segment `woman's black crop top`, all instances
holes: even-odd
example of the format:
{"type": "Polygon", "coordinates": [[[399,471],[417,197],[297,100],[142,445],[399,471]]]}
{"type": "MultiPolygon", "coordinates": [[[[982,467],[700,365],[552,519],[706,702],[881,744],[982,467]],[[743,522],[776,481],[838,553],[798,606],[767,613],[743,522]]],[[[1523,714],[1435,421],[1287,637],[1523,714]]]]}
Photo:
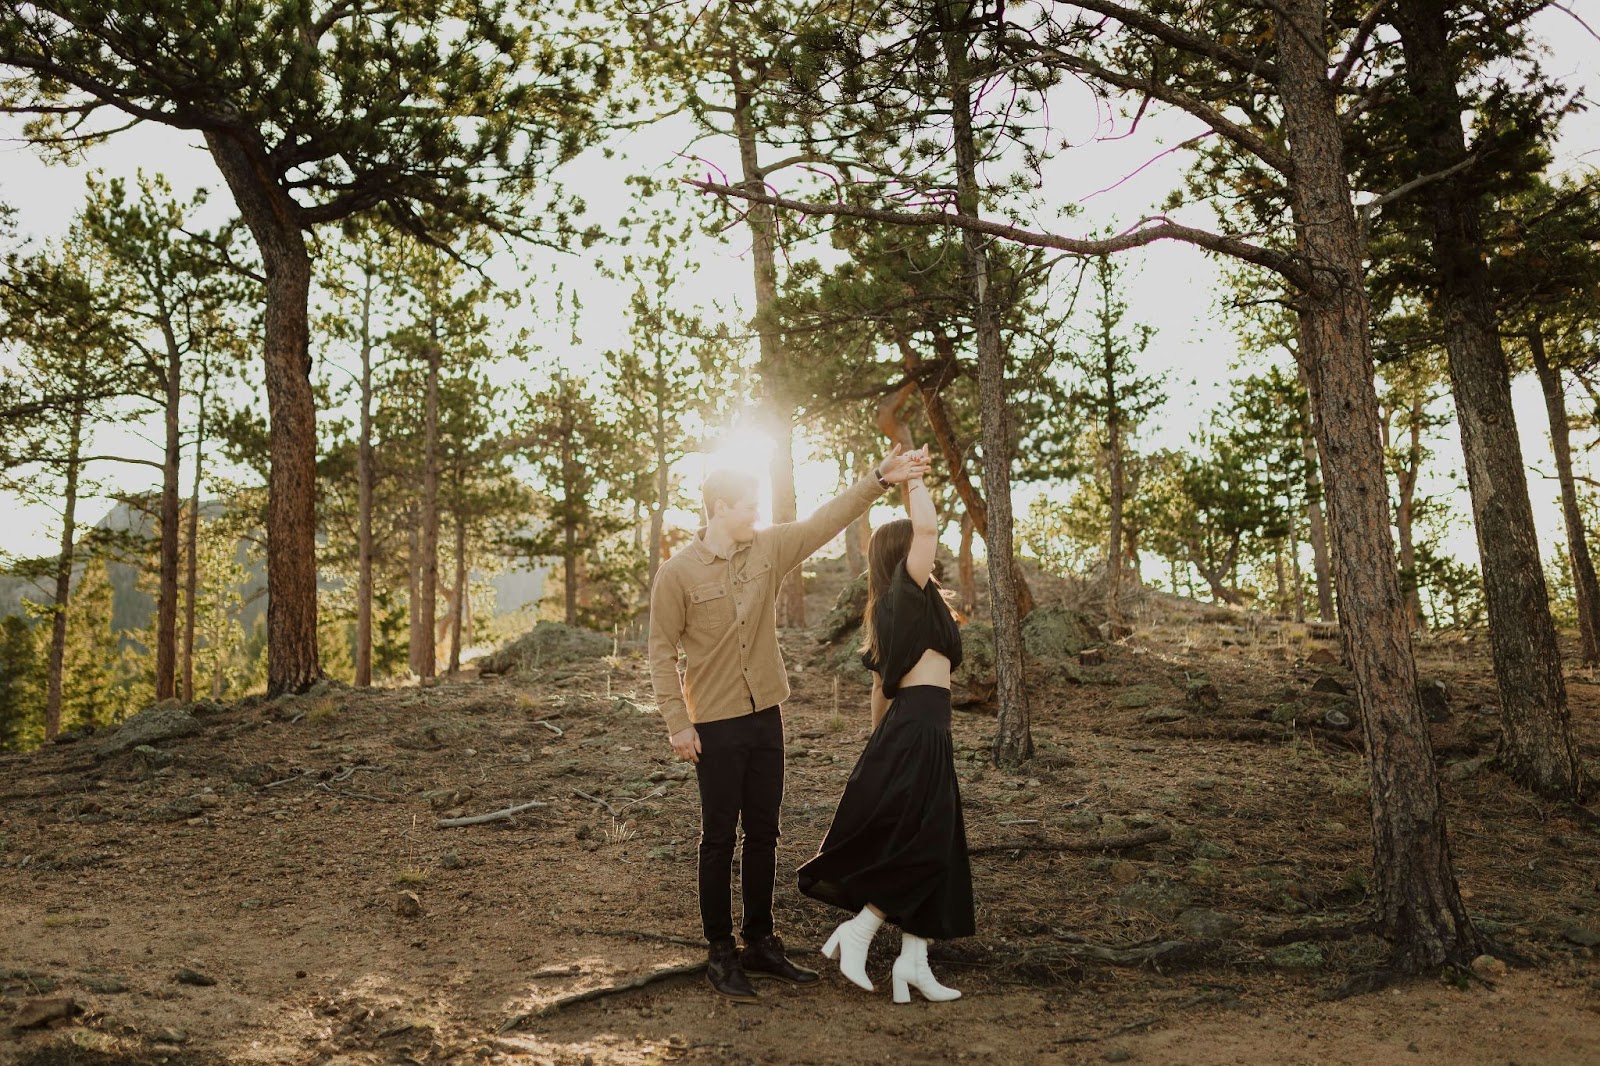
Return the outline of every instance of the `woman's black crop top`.
{"type": "Polygon", "coordinates": [[[897,692],[902,679],[917,663],[925,651],[930,649],[945,654],[954,670],[962,662],[962,647],[959,628],[937,584],[931,579],[921,588],[910,578],[903,560],[894,572],[888,590],[879,596],[875,609],[875,627],[882,659],[875,659],[870,652],[864,652],[861,659],[866,668],[880,674],[883,694],[892,698],[897,692]]]}

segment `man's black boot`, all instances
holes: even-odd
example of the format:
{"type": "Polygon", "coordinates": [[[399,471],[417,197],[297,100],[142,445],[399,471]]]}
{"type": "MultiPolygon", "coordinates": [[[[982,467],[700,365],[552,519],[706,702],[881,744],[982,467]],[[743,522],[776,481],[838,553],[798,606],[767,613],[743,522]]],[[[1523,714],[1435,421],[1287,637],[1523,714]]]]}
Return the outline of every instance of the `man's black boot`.
{"type": "Polygon", "coordinates": [[[817,972],[795,965],[787,958],[780,938],[773,933],[747,945],[742,952],[741,961],[745,973],[752,976],[772,977],[799,985],[806,985],[819,981],[819,976],[817,972]]]}
{"type": "Polygon", "coordinates": [[[753,1003],[758,1001],[758,997],[741,965],[739,955],[731,941],[712,943],[709,950],[707,973],[708,982],[717,993],[736,1002],[753,1003]]]}

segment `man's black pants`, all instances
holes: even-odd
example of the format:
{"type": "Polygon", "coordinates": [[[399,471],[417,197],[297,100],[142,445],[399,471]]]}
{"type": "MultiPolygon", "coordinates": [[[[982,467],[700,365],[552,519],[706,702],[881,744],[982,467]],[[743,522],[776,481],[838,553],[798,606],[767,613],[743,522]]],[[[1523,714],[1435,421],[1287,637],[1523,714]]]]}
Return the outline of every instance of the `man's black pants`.
{"type": "Polygon", "coordinates": [[[704,935],[709,943],[732,943],[731,878],[737,827],[742,818],[744,834],[741,861],[743,911],[742,936],[748,944],[773,933],[772,903],[784,773],[783,727],[780,707],[775,706],[745,716],[696,725],[702,749],[696,768],[701,801],[702,829],[698,854],[698,888],[704,935]]]}

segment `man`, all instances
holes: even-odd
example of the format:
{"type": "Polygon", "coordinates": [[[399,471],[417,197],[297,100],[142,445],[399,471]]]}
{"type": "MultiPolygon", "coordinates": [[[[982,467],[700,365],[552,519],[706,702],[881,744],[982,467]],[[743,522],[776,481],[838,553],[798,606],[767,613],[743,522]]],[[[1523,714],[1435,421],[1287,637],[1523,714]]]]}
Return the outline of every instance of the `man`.
{"type": "Polygon", "coordinates": [[[696,765],[702,811],[698,885],[703,928],[709,947],[708,980],[715,991],[740,1003],[757,1000],[747,974],[769,976],[802,985],[817,981],[818,974],[790,963],[773,928],[772,900],[784,770],[783,728],[780,705],[790,692],[776,634],[776,593],[784,577],[866,511],[890,485],[925,475],[928,465],[921,452],[904,453],[898,445],[871,473],[804,520],[757,530],[756,478],[730,470],[708,475],[702,489],[706,523],[688,546],[661,565],[652,589],[649,652],[654,693],[675,753],[696,765]],[[731,873],[737,826],[742,818],[744,831],[741,867],[744,952],[736,952],[731,913],[731,873]],[[681,678],[677,668],[680,646],[687,661],[681,678]]]}

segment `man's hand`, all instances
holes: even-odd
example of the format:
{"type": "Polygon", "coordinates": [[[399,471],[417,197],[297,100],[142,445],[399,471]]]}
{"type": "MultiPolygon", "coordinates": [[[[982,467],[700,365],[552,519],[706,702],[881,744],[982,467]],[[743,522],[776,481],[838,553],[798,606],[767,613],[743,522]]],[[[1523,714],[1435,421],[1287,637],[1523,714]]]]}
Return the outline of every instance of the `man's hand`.
{"type": "Polygon", "coordinates": [[[909,480],[925,476],[931,467],[931,460],[928,445],[904,453],[901,445],[896,444],[892,452],[878,464],[877,471],[884,480],[892,484],[904,483],[909,480]]]}
{"type": "Polygon", "coordinates": [[[669,736],[669,742],[677,755],[682,759],[697,764],[701,750],[701,746],[697,731],[693,725],[669,736]]]}

